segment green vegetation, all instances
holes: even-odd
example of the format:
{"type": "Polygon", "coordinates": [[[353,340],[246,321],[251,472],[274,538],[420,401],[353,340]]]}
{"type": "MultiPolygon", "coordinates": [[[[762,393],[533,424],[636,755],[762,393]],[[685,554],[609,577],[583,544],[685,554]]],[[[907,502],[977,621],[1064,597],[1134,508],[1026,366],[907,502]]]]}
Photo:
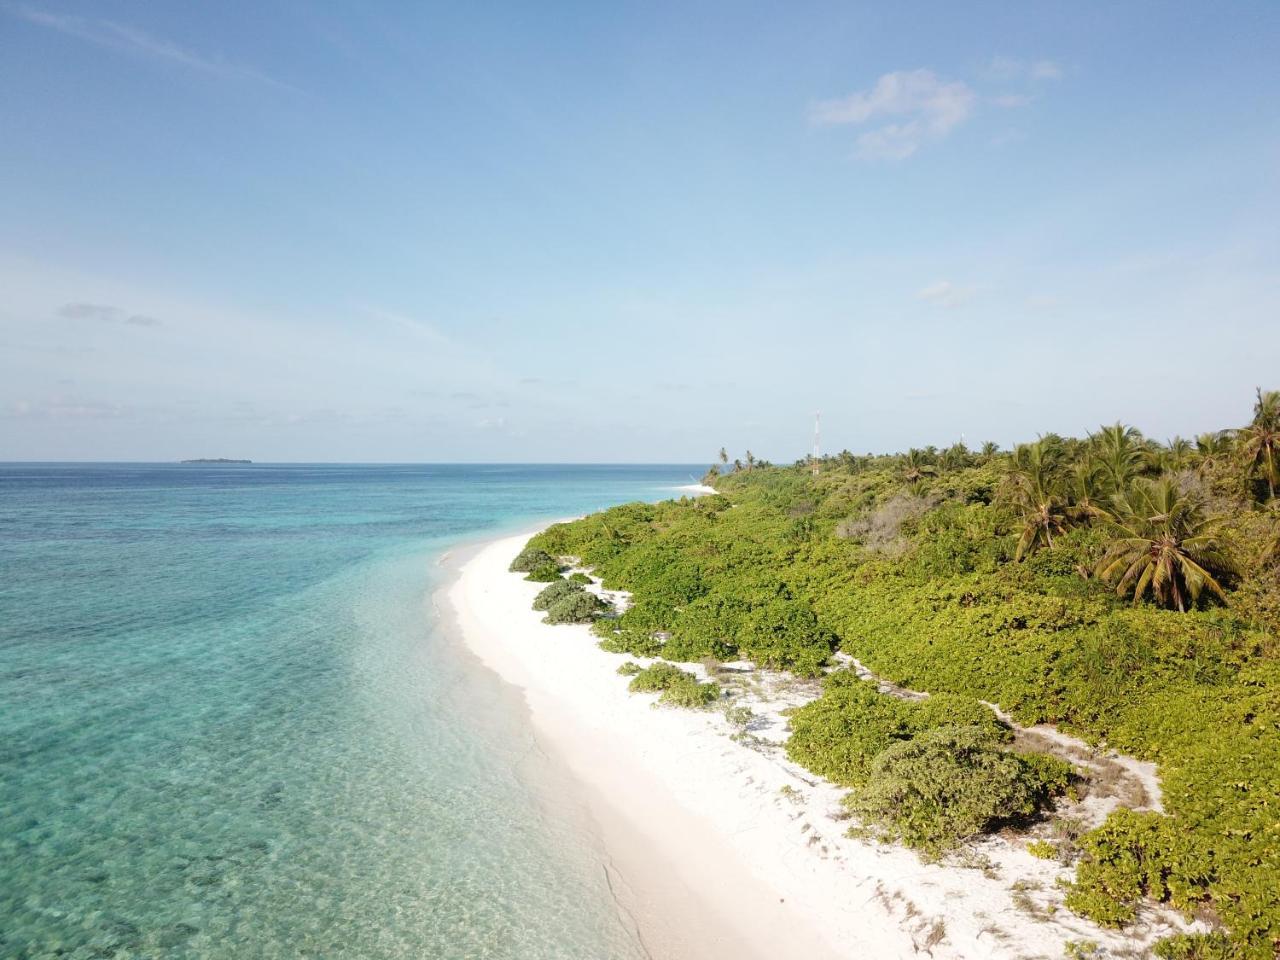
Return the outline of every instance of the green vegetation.
{"type": "Polygon", "coordinates": [[[570,582],[584,586],[592,584],[591,578],[587,575],[581,572],[575,572],[570,575],[567,578],[570,582]]]}
{"type": "Polygon", "coordinates": [[[1117,593],[1132,594],[1135,605],[1149,593],[1162,605],[1184,612],[1189,604],[1194,605],[1206,589],[1225,602],[1227,596],[1217,577],[1234,572],[1234,565],[1225,553],[1221,541],[1213,532],[1214,523],[1203,515],[1202,504],[1179,489],[1176,478],[1167,475],[1156,480],[1139,480],[1113,497],[1114,511],[1103,514],[1121,535],[1110,544],[1097,569],[1103,579],[1118,579],[1117,593]]]}
{"type": "Polygon", "coordinates": [[[590,623],[598,619],[611,609],[610,605],[594,594],[578,589],[571,589],[568,593],[551,603],[548,607],[544,622],[552,624],[577,624],[590,623]]]}
{"type": "Polygon", "coordinates": [[[1007,741],[1011,734],[989,709],[972,698],[941,693],[919,701],[905,700],[879,693],[875,683],[858,679],[852,672],[840,671],[826,677],[823,697],[791,712],[791,735],[786,746],[789,758],[842,786],[855,787],[865,785],[873,760],[892,745],[941,728],[968,727],[981,730],[984,737],[992,743],[1007,741]]]}
{"type": "Polygon", "coordinates": [[[566,579],[558,578],[538,593],[532,604],[534,610],[541,611],[546,611],[556,602],[570,595],[583,591],[581,586],[566,579]]]}
{"type": "Polygon", "coordinates": [[[634,601],[623,615],[594,625],[605,649],[680,662],[742,658],[809,677],[830,672],[832,653],[846,652],[895,685],[932,694],[921,702],[884,695],[844,670],[829,676],[820,699],[794,712],[788,751],[800,764],[851,788],[869,827],[936,849],[1026,810],[1029,788],[1058,789],[1063,771],[1009,752],[1005,731],[977,700],[997,703],[1021,724],[1045,723],[1158,764],[1166,814],[1121,812],[1079,840],[1081,854],[1071,907],[1107,923],[1124,924],[1144,897],[1219,917],[1224,936],[1170,939],[1161,955],[1272,960],[1280,946],[1280,501],[1280,393],[1259,391],[1252,418],[1243,428],[1160,444],[1119,423],[1079,440],[1049,435],[1010,451],[925,448],[896,456],[842,454],[783,468],[748,460],[713,480],[718,495],[658,504],[630,504],[547,530],[529,544],[551,557],[577,557],[612,589],[629,590],[634,601]],[[960,761],[948,762],[936,744],[975,724],[986,732],[960,761]],[[1003,778],[979,794],[974,771],[991,769],[1003,778]],[[937,807],[942,796],[963,801],[953,824],[937,807]],[[933,787],[917,779],[928,768],[947,775],[933,787]]]}
{"type": "Polygon", "coordinates": [[[1034,840],[1027,843],[1026,849],[1033,856],[1039,859],[1048,860],[1056,860],[1059,854],[1057,846],[1052,842],[1045,840],[1034,840]]]}
{"type": "Polygon", "coordinates": [[[509,569],[512,572],[530,573],[536,569],[549,565],[556,565],[554,558],[545,551],[531,546],[526,546],[510,564],[509,569]]]}
{"type": "Polygon", "coordinates": [[[561,566],[554,562],[537,565],[531,570],[525,578],[526,580],[538,582],[553,583],[561,579],[561,566]]]}
{"type": "Polygon", "coordinates": [[[934,858],[952,849],[965,840],[1004,824],[1035,815],[1052,796],[1064,790],[1071,771],[1070,764],[1042,755],[1032,759],[1001,749],[987,730],[979,727],[943,726],[893,744],[873,758],[864,784],[845,797],[845,807],[881,838],[901,841],[934,858]]]}
{"type": "Polygon", "coordinates": [[[709,707],[721,697],[721,688],[714,682],[702,683],[692,674],[669,663],[659,661],[636,673],[627,688],[632,692],[661,692],[659,703],[692,709],[709,707]]]}

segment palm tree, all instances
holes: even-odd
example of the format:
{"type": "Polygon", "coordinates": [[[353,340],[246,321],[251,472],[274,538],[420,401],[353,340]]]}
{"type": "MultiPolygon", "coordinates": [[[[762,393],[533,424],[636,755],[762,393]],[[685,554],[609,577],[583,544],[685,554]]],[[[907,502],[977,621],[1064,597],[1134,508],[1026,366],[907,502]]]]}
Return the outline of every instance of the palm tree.
{"type": "Polygon", "coordinates": [[[951,470],[961,469],[969,466],[972,460],[972,456],[966,445],[961,441],[949,447],[942,453],[940,461],[944,469],[951,470]]]}
{"type": "Polygon", "coordinates": [[[1181,437],[1174,437],[1166,445],[1161,454],[1161,458],[1164,468],[1175,472],[1187,468],[1192,461],[1194,449],[1191,443],[1181,437]]]}
{"type": "Polygon", "coordinates": [[[1141,475],[1149,465],[1150,453],[1140,432],[1136,428],[1118,423],[1101,427],[1098,432],[1089,436],[1092,455],[1100,468],[1105,486],[1113,494],[1123,491],[1133,479],[1141,475]]]}
{"type": "Polygon", "coordinates": [[[1086,456],[1076,461],[1071,467],[1069,472],[1068,483],[1072,500],[1083,516],[1095,516],[1099,514],[1098,503],[1105,498],[1104,480],[1102,469],[1093,458],[1086,456]]]}
{"type": "Polygon", "coordinates": [[[997,443],[991,441],[987,441],[982,444],[980,454],[980,460],[983,464],[990,463],[999,453],[1000,448],[997,443]]]}
{"type": "Polygon", "coordinates": [[[1053,548],[1054,537],[1066,532],[1080,517],[1078,510],[1071,505],[1064,491],[1061,449],[1051,438],[1042,438],[1034,443],[1017,445],[1012,453],[1003,491],[1004,498],[1018,510],[1022,517],[1023,529],[1016,548],[1015,559],[1020,561],[1026,555],[1042,546],[1053,548]]]}
{"type": "Polygon", "coordinates": [[[1227,430],[1200,434],[1196,439],[1194,457],[1197,470],[1202,476],[1211,472],[1229,458],[1231,451],[1231,444],[1227,430]]]}
{"type": "Polygon", "coordinates": [[[1280,391],[1263,391],[1258,387],[1253,421],[1236,433],[1239,452],[1251,471],[1260,471],[1267,483],[1268,501],[1275,499],[1276,488],[1280,483],[1280,391]]]}
{"type": "Polygon", "coordinates": [[[734,459],[733,464],[735,473],[737,472],[741,472],[743,468],[743,464],[741,459],[734,459]]]}
{"type": "Polygon", "coordinates": [[[727,465],[728,461],[728,455],[726,449],[722,446],[719,451],[718,456],[721,465],[727,465]]]}
{"type": "Polygon", "coordinates": [[[1149,591],[1158,604],[1184,612],[1207,590],[1225,602],[1227,596],[1219,578],[1236,570],[1214,530],[1219,518],[1206,518],[1199,498],[1181,492],[1176,480],[1168,476],[1155,480],[1139,480],[1113,498],[1112,509],[1104,514],[1117,533],[1096,567],[1100,577],[1117,581],[1116,590],[1120,596],[1132,595],[1135,606],[1149,591]]]}
{"type": "Polygon", "coordinates": [[[912,448],[902,458],[902,477],[909,484],[917,484],[926,477],[938,473],[927,451],[912,448]]]}
{"type": "Polygon", "coordinates": [[[746,467],[748,471],[753,470],[755,463],[755,458],[751,451],[747,449],[746,454],[746,467]]]}

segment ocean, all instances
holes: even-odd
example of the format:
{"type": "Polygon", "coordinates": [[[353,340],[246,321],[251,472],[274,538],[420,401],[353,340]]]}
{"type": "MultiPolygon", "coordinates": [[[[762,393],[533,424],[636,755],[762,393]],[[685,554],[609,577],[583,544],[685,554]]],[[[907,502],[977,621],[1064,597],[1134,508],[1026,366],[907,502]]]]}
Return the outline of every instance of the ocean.
{"type": "Polygon", "coordinates": [[[687,466],[0,464],[0,955],[5,957],[396,958],[639,958],[643,951],[613,902],[593,835],[560,775],[531,739],[519,694],[484,670],[437,621],[430,598],[446,576],[437,561],[456,545],[630,500],[662,500],[701,469],[687,466]]]}

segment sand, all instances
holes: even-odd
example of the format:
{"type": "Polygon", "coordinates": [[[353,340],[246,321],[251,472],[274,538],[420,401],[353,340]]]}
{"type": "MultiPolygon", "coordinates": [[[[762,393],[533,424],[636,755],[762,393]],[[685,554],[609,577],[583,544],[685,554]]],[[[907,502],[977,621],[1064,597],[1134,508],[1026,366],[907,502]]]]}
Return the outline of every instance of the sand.
{"type": "Polygon", "coordinates": [[[609,881],[650,955],[665,960],[736,958],[984,958],[1061,957],[1069,941],[1091,941],[1104,950],[1142,951],[1153,940],[1183,926],[1169,913],[1148,911],[1139,925],[1124,934],[1103,930],[1063,909],[1057,880],[1070,876],[1070,868],[1029,855],[1021,838],[992,838],[974,848],[971,866],[924,864],[911,851],[846,837],[838,801],[843,791],[788,762],[778,746],[787,736],[782,709],[817,696],[816,687],[779,675],[760,675],[750,739],[732,738],[735,729],[721,713],[654,707],[655,695],[631,694],[616,668],[628,658],[603,652],[586,626],[547,626],[529,604],[542,586],[506,570],[528,534],[493,541],[468,551],[440,601],[468,648],[489,668],[524,692],[537,741],[584,786],[589,811],[599,827],[609,881]]]}

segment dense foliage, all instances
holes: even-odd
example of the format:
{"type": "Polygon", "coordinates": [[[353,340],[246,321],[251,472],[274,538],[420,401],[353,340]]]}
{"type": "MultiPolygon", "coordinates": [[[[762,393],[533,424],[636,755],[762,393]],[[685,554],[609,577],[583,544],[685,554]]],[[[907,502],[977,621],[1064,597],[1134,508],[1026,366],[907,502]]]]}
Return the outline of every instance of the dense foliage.
{"type": "MultiPolygon", "coordinates": [[[[632,591],[635,603],[620,617],[595,624],[606,648],[677,661],[742,658],[812,677],[829,670],[833,651],[850,653],[882,677],[930,696],[956,717],[913,726],[913,707],[874,703],[853,679],[828,679],[824,697],[793,716],[792,757],[854,789],[866,787],[875,757],[895,749],[917,764],[920,734],[972,722],[975,699],[998,703],[1020,723],[1046,723],[1158,763],[1166,814],[1118,814],[1086,839],[1071,905],[1106,922],[1123,924],[1144,896],[1204,910],[1221,919],[1233,956],[1271,960],[1280,946],[1280,506],[1277,502],[1280,394],[1259,391],[1251,421],[1241,429],[1159,444],[1118,423],[1081,440],[1048,435],[1011,452],[927,449],[896,456],[841,455],[785,468],[748,462],[713,479],[719,495],[659,504],[631,504],[548,529],[530,544],[554,558],[577,557],[610,587],[632,591]]],[[[1216,956],[1222,938],[1179,938],[1161,949],[1168,956],[1216,956]]]]}
{"type": "MultiPolygon", "coordinates": [[[[591,623],[609,611],[611,606],[596,595],[581,589],[571,589],[568,593],[548,605],[544,621],[551,624],[591,623]]],[[[556,583],[566,582],[561,580],[556,583]]]]}
{"type": "Polygon", "coordinates": [[[1068,763],[1042,755],[1025,756],[1001,749],[987,730],[979,727],[943,726],[891,745],[877,755],[870,765],[865,784],[846,796],[845,807],[882,838],[902,841],[933,857],[946,852],[963,841],[1005,823],[1036,815],[1052,796],[1066,788],[1072,771],[1068,763]]]}
{"type": "Polygon", "coordinates": [[[660,661],[636,672],[629,685],[630,692],[661,692],[659,703],[688,708],[704,708],[716,702],[721,697],[721,689],[716,682],[702,683],[692,674],[666,662],[660,661]]]}
{"type": "Polygon", "coordinates": [[[532,604],[533,609],[539,611],[546,611],[558,601],[572,594],[583,591],[583,587],[579,584],[564,578],[558,578],[537,594],[532,604]]]}
{"type": "Polygon", "coordinates": [[[875,683],[861,680],[847,670],[831,674],[824,683],[824,696],[791,712],[791,735],[786,746],[788,755],[798,763],[840,785],[854,787],[865,785],[873,761],[887,748],[941,728],[964,727],[979,730],[990,744],[1009,740],[1010,732],[987,707],[970,697],[941,693],[922,700],[907,700],[879,693],[875,683]]]}
{"type": "Polygon", "coordinates": [[[512,572],[529,573],[538,568],[555,564],[554,558],[545,551],[528,545],[513,560],[508,568],[512,572]]]}

